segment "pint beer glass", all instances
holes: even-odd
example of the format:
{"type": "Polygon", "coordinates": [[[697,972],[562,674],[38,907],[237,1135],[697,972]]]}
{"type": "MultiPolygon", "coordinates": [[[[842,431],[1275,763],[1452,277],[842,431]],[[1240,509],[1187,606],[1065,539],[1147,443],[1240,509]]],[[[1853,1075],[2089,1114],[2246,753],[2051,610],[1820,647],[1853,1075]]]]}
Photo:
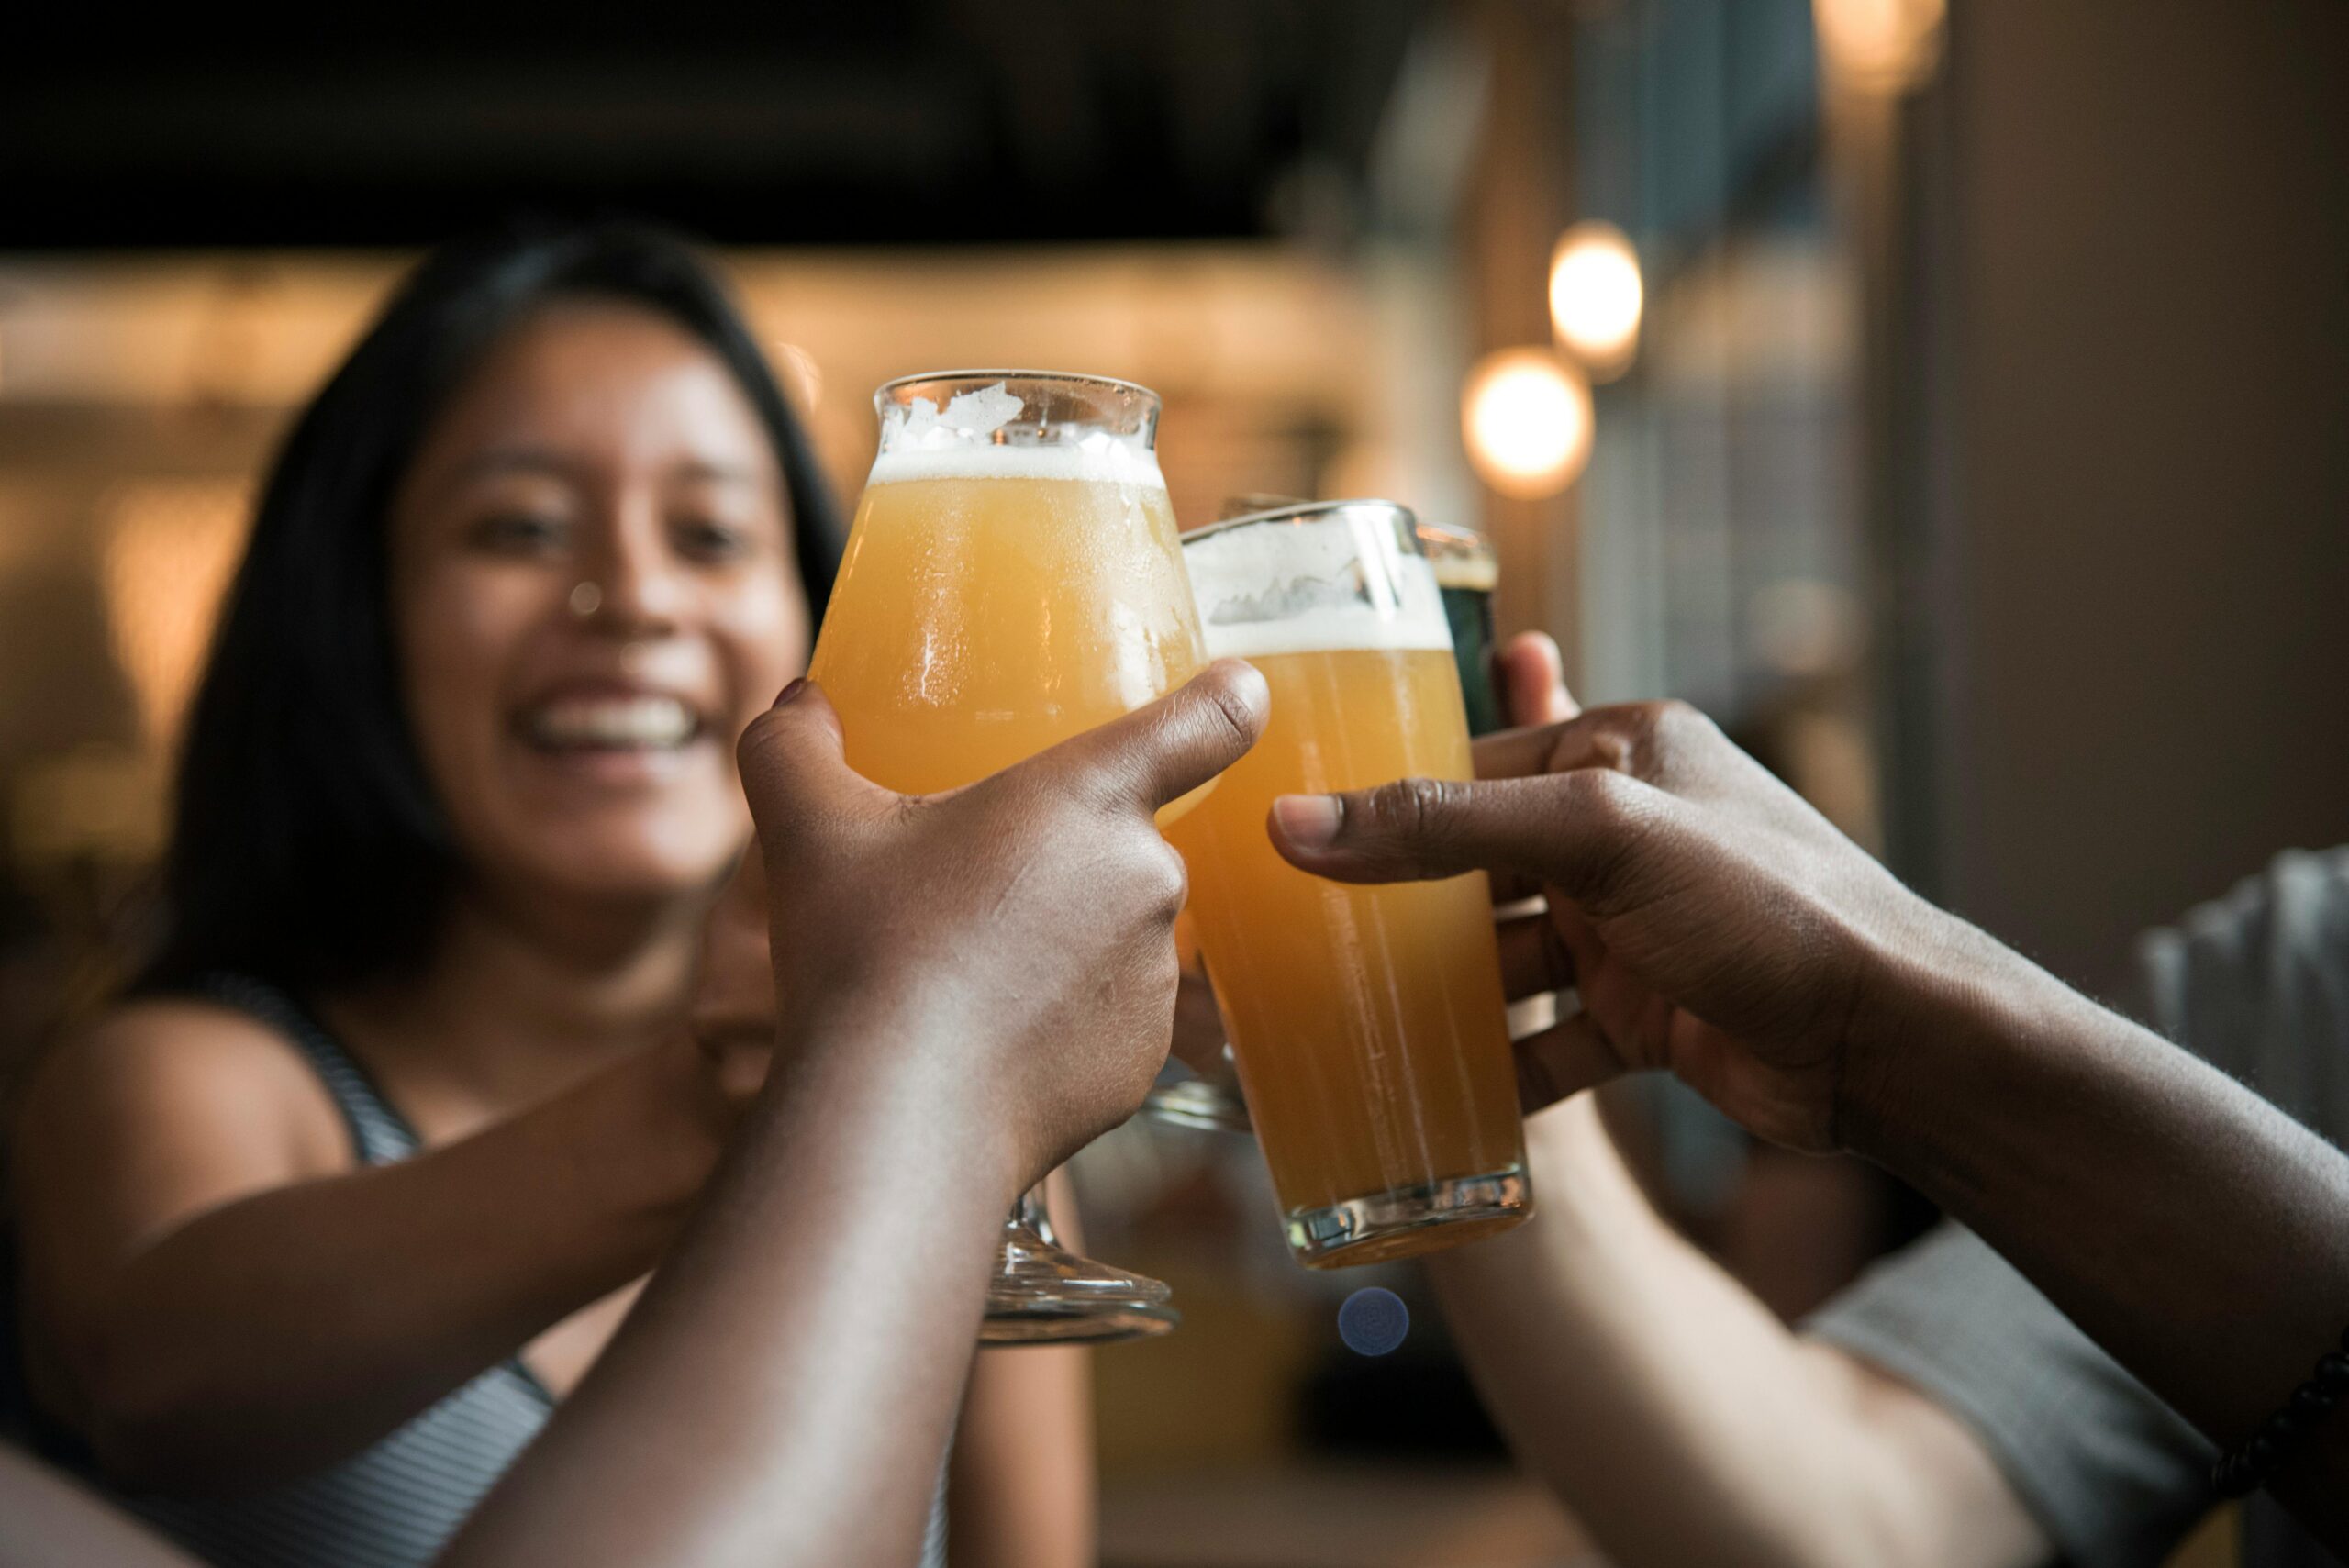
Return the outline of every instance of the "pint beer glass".
{"type": "MultiPolygon", "coordinates": [[[[840,713],[849,762],[862,774],[899,792],[928,793],[966,784],[1152,700],[1192,676],[1202,663],[1197,620],[1153,447],[1159,399],[1146,389],[1116,380],[1019,372],[972,372],[903,378],[878,389],[881,439],[809,672],[840,713]]],[[[1174,1321],[1163,1284],[1074,1256],[1056,1245],[1038,1194],[1029,1194],[1009,1222],[981,1338],[999,1341],[1104,1340],[1160,1331],[1174,1321]]]]}
{"type": "Polygon", "coordinates": [[[1249,658],[1271,685],[1271,721],[1256,745],[1168,835],[1186,854],[1192,878],[1190,909],[1296,1255],[1310,1267],[1349,1266],[1431,1251],[1520,1223],[1531,1209],[1488,886],[1481,873],[1439,882],[1356,887],[1315,878],[1283,861],[1267,840],[1266,813],[1275,795],[1361,788],[1411,775],[1465,780],[1473,775],[1461,690],[1437,582],[1405,507],[1359,500],[1306,506],[1227,521],[1189,535],[1183,547],[1209,655],[1249,658]]]}
{"type": "MultiPolygon", "coordinates": [[[[1451,637],[1469,733],[1473,738],[1505,728],[1502,701],[1494,673],[1495,625],[1492,598],[1499,570],[1492,545],[1474,531],[1420,521],[1417,526],[1418,538],[1435,576],[1451,637]]],[[[1252,1133],[1254,1129],[1228,1049],[1218,1070],[1196,1077],[1174,1068],[1145,1099],[1143,1112],[1156,1121],[1199,1130],[1252,1133]]],[[[1298,498],[1257,493],[1228,497],[1218,510],[1221,521],[1269,511],[1293,511],[1308,504],[1298,498]]],[[[1177,927],[1186,968],[1197,968],[1196,942],[1183,944],[1184,927],[1177,927]]]]}

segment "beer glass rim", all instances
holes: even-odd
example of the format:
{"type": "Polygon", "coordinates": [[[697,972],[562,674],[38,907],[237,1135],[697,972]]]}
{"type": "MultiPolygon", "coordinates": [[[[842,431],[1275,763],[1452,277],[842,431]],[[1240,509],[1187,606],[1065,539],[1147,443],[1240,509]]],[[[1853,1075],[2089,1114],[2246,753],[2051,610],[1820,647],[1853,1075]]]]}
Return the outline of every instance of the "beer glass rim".
{"type": "Polygon", "coordinates": [[[981,368],[939,370],[897,376],[884,382],[874,390],[876,403],[903,387],[946,381],[1037,381],[1095,385],[1139,395],[1155,404],[1163,404],[1163,399],[1154,390],[1135,382],[1100,374],[1034,369],[981,368]]]}
{"type": "Polygon", "coordinates": [[[1315,501],[1304,501],[1219,520],[1181,534],[1179,542],[1185,547],[1245,527],[1279,522],[1306,520],[1360,508],[1384,511],[1401,518],[1411,553],[1425,555],[1419,536],[1419,521],[1410,507],[1399,502],[1379,497],[1358,497],[1315,501]]]}
{"type": "Polygon", "coordinates": [[[1493,550],[1491,539],[1479,531],[1453,525],[1420,520],[1416,524],[1422,543],[1437,542],[1488,551],[1493,550]]]}

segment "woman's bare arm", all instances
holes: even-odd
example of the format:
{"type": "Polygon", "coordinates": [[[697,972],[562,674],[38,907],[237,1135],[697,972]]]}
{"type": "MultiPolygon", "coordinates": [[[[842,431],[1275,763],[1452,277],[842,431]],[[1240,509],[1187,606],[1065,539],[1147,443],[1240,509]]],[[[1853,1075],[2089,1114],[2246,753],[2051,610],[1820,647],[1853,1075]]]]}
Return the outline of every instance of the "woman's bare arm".
{"type": "Polygon", "coordinates": [[[353,1170],[345,1131],[320,1085],[289,1045],[241,1014],[192,1003],[149,1003],[129,1008],[52,1061],[30,1086],[18,1120],[13,1165],[31,1369],[43,1404],[88,1440],[109,1472],[128,1485],[166,1489],[260,1485],[335,1461],[377,1439],[553,1323],[650,1268],[715,1160],[728,1110],[702,1054],[685,1040],[631,1060],[528,1113],[400,1164],[353,1170]]]}
{"type": "Polygon", "coordinates": [[[102,1563],[110,1568],[199,1568],[195,1561],[129,1518],[114,1505],[0,1443],[0,1568],[68,1568],[72,1565],[102,1563]]]}

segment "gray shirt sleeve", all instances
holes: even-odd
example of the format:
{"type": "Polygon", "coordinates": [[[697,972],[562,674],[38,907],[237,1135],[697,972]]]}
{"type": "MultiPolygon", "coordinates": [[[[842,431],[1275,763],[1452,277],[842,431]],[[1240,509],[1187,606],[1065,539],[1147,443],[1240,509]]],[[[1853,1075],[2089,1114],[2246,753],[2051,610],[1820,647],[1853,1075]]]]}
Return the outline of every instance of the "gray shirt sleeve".
{"type": "Polygon", "coordinates": [[[2148,932],[2137,943],[2140,1017],[2157,1030],[2245,1084],[2283,1110],[2337,1143],[2349,1132],[2349,849],[2323,852],[2288,851],[2223,897],[2193,909],[2173,928],[2148,932]]]}
{"type": "MultiPolygon", "coordinates": [[[[1950,1224],[1876,1267],[1805,1324],[1805,1332],[1843,1347],[1920,1390],[1975,1430],[2065,1558],[2090,1568],[2155,1564],[2209,1505],[2210,1443],[2096,1346],[2010,1266],[1971,1233],[1950,1224]]],[[[2349,851],[2281,855],[2263,874],[2139,942],[2134,1007],[2151,1024],[2336,1141],[2349,1127],[2349,851]]],[[[2301,1561],[2298,1534],[2262,1499],[2246,1510],[2246,1563],[2263,1565],[2301,1561]]]]}
{"type": "Polygon", "coordinates": [[[1920,1390],[1976,1433],[2020,1496],[2067,1560],[2088,1568],[2140,1568],[2157,1563],[2209,1507],[2208,1474],[2216,1451],[2199,1434],[2103,1352],[2007,1262],[1972,1233],[1951,1223],[1876,1266],[1803,1325],[1806,1333],[1841,1346],[1920,1390]]]}

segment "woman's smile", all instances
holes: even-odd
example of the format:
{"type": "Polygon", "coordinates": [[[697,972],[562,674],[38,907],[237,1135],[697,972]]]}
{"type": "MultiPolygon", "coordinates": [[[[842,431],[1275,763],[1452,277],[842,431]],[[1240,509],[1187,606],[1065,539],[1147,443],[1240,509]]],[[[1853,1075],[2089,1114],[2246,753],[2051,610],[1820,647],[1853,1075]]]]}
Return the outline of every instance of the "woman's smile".
{"type": "Polygon", "coordinates": [[[703,706],[686,695],[647,686],[584,682],[559,686],[514,713],[509,734],[536,762],[593,783],[615,784],[654,783],[673,778],[689,765],[718,762],[719,727],[703,706]]]}

